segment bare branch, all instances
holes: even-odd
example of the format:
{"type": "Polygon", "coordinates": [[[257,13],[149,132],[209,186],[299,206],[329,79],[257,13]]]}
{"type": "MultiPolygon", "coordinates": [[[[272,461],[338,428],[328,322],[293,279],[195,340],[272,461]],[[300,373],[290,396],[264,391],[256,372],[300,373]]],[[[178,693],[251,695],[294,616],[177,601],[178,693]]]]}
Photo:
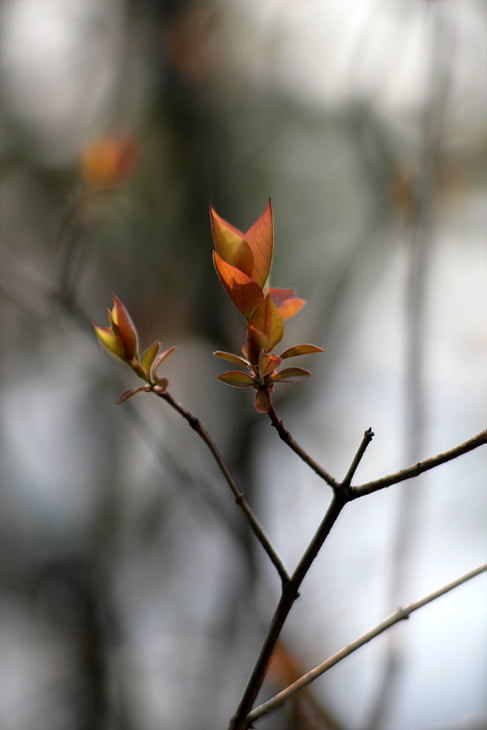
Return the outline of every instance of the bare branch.
{"type": "Polygon", "coordinates": [[[281,560],[277,554],[271,542],[245,498],[231,472],[226,464],[215,443],[201,421],[174,399],[168,392],[160,393],[155,392],[156,395],[165,401],[187,421],[190,426],[200,437],[208,448],[230,488],[237,504],[243,512],[253,532],[275,567],[284,586],[290,581],[289,576],[281,560]]]}
{"type": "Polygon", "coordinates": [[[320,664],[273,697],[250,712],[247,719],[250,723],[275,710],[296,693],[348,656],[382,633],[389,629],[393,625],[409,618],[411,614],[487,570],[486,562],[435,591],[414,602],[402,608],[399,608],[387,618],[320,664]]]}
{"type": "Polygon", "coordinates": [[[279,638],[282,628],[293,605],[299,594],[299,588],[310,567],[324,542],[338,518],[347,501],[345,490],[335,492],[334,496],[322,521],[287,585],[283,585],[283,591],[270,625],[268,632],[236,713],[230,725],[230,730],[246,730],[250,726],[249,713],[263,683],[271,656],[279,638]]]}
{"type": "Polygon", "coordinates": [[[272,405],[268,413],[272,424],[276,429],[281,439],[319,476],[330,486],[335,489],[339,486],[337,481],[301,447],[294,439],[284,426],[282,421],[278,417],[272,405]]]}
{"type": "Polygon", "coordinates": [[[364,433],[362,440],[340,487],[349,487],[353,477],[364,455],[367,448],[374,436],[372,429],[368,428],[364,433]]]}
{"type": "Polygon", "coordinates": [[[453,448],[395,473],[367,483],[350,488],[351,492],[351,499],[355,499],[375,492],[395,484],[417,476],[442,464],[452,460],[487,443],[487,428],[475,436],[453,448]]]}

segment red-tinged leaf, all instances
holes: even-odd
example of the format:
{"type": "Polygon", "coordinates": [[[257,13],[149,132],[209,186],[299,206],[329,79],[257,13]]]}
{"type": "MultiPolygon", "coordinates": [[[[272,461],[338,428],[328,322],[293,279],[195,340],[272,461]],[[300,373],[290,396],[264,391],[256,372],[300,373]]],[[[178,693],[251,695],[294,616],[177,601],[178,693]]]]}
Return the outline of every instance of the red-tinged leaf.
{"type": "Polygon", "coordinates": [[[248,244],[244,239],[244,234],[226,221],[218,215],[212,206],[210,206],[210,213],[212,236],[216,250],[223,260],[246,274],[252,278],[253,264],[254,256],[248,244]]]}
{"type": "Polygon", "coordinates": [[[145,350],[141,357],[141,365],[145,372],[149,374],[151,367],[158,352],[160,346],[160,342],[156,341],[149,347],[145,350]]]}
{"type": "Polygon", "coordinates": [[[122,342],[117,334],[116,335],[112,328],[100,327],[93,323],[93,326],[99,340],[102,345],[108,352],[116,357],[125,361],[125,349],[122,342]]]}
{"type": "Polygon", "coordinates": [[[247,360],[235,354],[222,351],[216,351],[212,354],[221,359],[231,362],[235,364],[243,365],[245,367],[250,364],[247,360]]]}
{"type": "Polygon", "coordinates": [[[124,403],[129,399],[135,395],[140,392],[148,392],[150,386],[139,386],[139,387],[128,389],[122,392],[117,400],[117,404],[120,405],[124,403]]]}
{"type": "Polygon", "coordinates": [[[125,351],[125,356],[127,360],[131,360],[137,357],[138,347],[138,338],[137,331],[128,311],[117,296],[113,295],[114,306],[109,313],[110,319],[114,332],[119,336],[125,351]]]}
{"type": "Polygon", "coordinates": [[[287,383],[298,382],[302,380],[311,375],[310,371],[302,368],[296,367],[291,367],[289,368],[285,368],[277,373],[272,377],[272,381],[275,382],[287,383]]]}
{"type": "Polygon", "coordinates": [[[159,354],[154,360],[151,367],[150,372],[150,378],[151,382],[158,382],[157,374],[157,370],[163,361],[165,360],[177,349],[176,346],[172,346],[159,354]]]}
{"type": "Polygon", "coordinates": [[[270,395],[268,391],[264,389],[260,389],[256,391],[254,402],[254,406],[258,413],[267,413],[271,406],[271,399],[270,395]]]}
{"type": "Polygon", "coordinates": [[[294,297],[294,293],[295,293],[293,289],[285,289],[269,288],[269,295],[273,302],[278,307],[285,301],[290,298],[294,297]]]}
{"type": "Polygon", "coordinates": [[[228,371],[218,376],[218,378],[227,384],[237,388],[241,388],[250,387],[255,385],[255,381],[251,376],[246,373],[239,371],[228,371]]]}
{"type": "Polygon", "coordinates": [[[272,373],[281,363],[281,359],[275,355],[270,355],[265,353],[261,350],[259,357],[258,371],[260,376],[263,377],[272,373]]]}
{"type": "Polygon", "coordinates": [[[234,304],[245,317],[248,320],[264,298],[261,288],[248,276],[240,270],[224,261],[215,250],[213,253],[214,263],[217,273],[223,285],[234,304]]]}
{"type": "Polygon", "coordinates": [[[248,359],[252,365],[257,365],[258,363],[260,352],[269,350],[269,341],[267,336],[261,331],[256,329],[253,325],[249,325],[247,329],[247,340],[245,344],[242,348],[242,352],[248,359]]]}
{"type": "Polygon", "coordinates": [[[266,297],[253,314],[251,318],[251,324],[258,330],[264,333],[268,339],[268,350],[271,350],[281,341],[284,331],[283,319],[278,309],[269,297],[266,297]]]}
{"type": "Polygon", "coordinates": [[[293,316],[299,312],[305,304],[305,300],[297,298],[291,298],[286,300],[279,305],[279,311],[283,319],[287,319],[293,316]]]}
{"type": "Polygon", "coordinates": [[[280,356],[283,360],[284,359],[296,356],[323,352],[324,350],[317,346],[310,344],[299,344],[286,349],[280,356]]]}
{"type": "Polygon", "coordinates": [[[270,198],[263,213],[245,234],[245,239],[249,246],[253,255],[253,260],[252,279],[258,283],[260,287],[264,287],[269,275],[271,265],[273,249],[273,223],[271,203],[270,198]]]}

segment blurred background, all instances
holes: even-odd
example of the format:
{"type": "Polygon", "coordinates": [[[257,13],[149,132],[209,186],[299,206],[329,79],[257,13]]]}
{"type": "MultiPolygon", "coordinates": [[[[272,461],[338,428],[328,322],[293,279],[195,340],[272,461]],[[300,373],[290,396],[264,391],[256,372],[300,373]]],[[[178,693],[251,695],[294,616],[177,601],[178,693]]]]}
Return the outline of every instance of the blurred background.
{"type": "MultiPolygon", "coordinates": [[[[216,379],[223,366],[210,355],[214,349],[240,350],[245,328],[220,286],[212,269],[208,203],[235,226],[247,230],[272,197],[275,222],[274,287],[294,287],[308,306],[287,325],[284,346],[310,341],[326,349],[308,361],[314,375],[304,384],[277,388],[274,405],[295,438],[338,479],[344,474],[367,426],[376,434],[355,478],[360,484],[452,447],[487,427],[487,3],[476,0],[0,0],[0,464],[0,727],[4,730],[187,730],[225,728],[238,703],[279,594],[279,581],[252,536],[203,445],[182,420],[157,399],[145,395],[117,407],[119,391],[135,384],[131,372],[101,351],[89,321],[104,324],[114,291],[131,311],[145,346],[156,339],[179,348],[165,366],[173,394],[204,421],[291,572],[329,504],[330,490],[281,443],[266,418],[253,413],[251,393],[227,388],[216,379]],[[110,179],[111,154],[86,152],[101,137],[123,160],[110,179]]],[[[425,475],[348,505],[304,583],[262,698],[321,661],[395,610],[486,560],[487,453],[484,447],[425,475]]],[[[482,576],[422,611],[329,672],[287,707],[256,724],[271,730],[478,730],[487,728],[487,582],[482,576]]]]}

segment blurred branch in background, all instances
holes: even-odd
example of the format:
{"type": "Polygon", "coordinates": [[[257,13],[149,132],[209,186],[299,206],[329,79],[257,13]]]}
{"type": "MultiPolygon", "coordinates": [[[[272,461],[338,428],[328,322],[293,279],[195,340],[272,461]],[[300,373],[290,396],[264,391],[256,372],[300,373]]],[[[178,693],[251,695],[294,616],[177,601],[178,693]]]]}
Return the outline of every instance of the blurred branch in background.
{"type": "MultiPolygon", "coordinates": [[[[412,464],[424,453],[429,391],[425,378],[426,348],[426,319],[428,315],[428,296],[431,289],[432,248],[434,244],[434,223],[438,181],[441,169],[444,134],[443,126],[451,74],[450,62],[454,56],[455,40],[451,23],[443,14],[441,2],[424,0],[423,7],[425,33],[429,41],[429,66],[423,114],[420,121],[418,158],[416,176],[411,182],[411,208],[409,221],[410,239],[408,262],[404,404],[405,422],[405,461],[412,464]]],[[[419,484],[415,482],[406,490],[401,490],[391,556],[390,583],[388,602],[391,606],[400,604],[410,592],[411,578],[414,570],[415,534],[422,501],[419,484]]],[[[407,639],[403,632],[389,632],[384,665],[368,721],[365,726],[369,730],[377,730],[388,727],[391,708],[397,700],[402,670],[407,654],[407,639]]]]}

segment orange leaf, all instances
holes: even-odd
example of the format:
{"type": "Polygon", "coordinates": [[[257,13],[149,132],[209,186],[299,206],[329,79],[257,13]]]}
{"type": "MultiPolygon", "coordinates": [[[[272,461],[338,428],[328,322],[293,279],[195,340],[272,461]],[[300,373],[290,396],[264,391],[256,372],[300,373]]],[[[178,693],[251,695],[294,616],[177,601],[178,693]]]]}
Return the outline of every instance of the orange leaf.
{"type": "Polygon", "coordinates": [[[247,275],[235,267],[229,264],[215,251],[213,253],[214,264],[219,277],[228,294],[235,305],[248,321],[251,317],[254,311],[263,300],[264,296],[259,286],[247,275]]]}
{"type": "Polygon", "coordinates": [[[292,297],[294,297],[294,289],[287,289],[269,288],[269,295],[272,300],[278,308],[283,302],[292,297]]]}
{"type": "Polygon", "coordinates": [[[219,216],[210,204],[210,214],[212,234],[213,241],[217,252],[225,262],[235,267],[252,278],[253,262],[253,254],[248,244],[244,239],[244,234],[219,216]]]}
{"type": "Polygon", "coordinates": [[[248,230],[245,234],[245,239],[251,249],[253,256],[253,260],[252,279],[258,283],[260,287],[264,287],[269,275],[271,265],[273,249],[273,223],[271,203],[270,198],[263,213],[248,230]]]}
{"type": "Polygon", "coordinates": [[[259,356],[258,371],[260,376],[263,377],[270,374],[279,366],[281,362],[281,358],[274,355],[269,355],[261,351],[259,356]]]}
{"type": "Polygon", "coordinates": [[[269,341],[266,335],[252,325],[249,325],[247,329],[248,334],[246,342],[242,349],[243,353],[253,365],[258,364],[258,361],[261,350],[266,351],[269,349],[269,341]]]}
{"type": "Polygon", "coordinates": [[[266,335],[268,339],[268,350],[272,350],[280,341],[282,338],[284,330],[283,319],[278,309],[268,295],[251,316],[251,324],[266,335]]]}
{"type": "Polygon", "coordinates": [[[297,298],[291,298],[286,300],[278,307],[281,315],[283,319],[287,319],[293,316],[302,309],[305,303],[305,300],[297,298]]]}

